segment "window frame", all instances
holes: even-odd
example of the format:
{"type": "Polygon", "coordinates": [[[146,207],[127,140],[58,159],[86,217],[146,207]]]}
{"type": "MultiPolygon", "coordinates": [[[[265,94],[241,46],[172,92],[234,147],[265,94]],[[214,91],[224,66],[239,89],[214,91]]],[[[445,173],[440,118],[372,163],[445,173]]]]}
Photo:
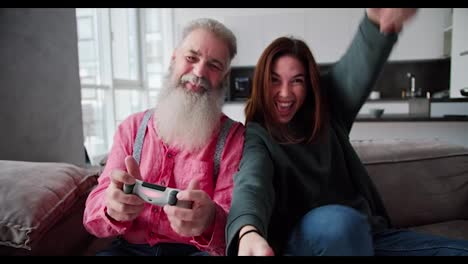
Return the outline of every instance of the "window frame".
{"type": "MultiPolygon", "coordinates": [[[[113,53],[114,45],[113,40],[112,15],[111,8],[93,8],[96,19],[93,30],[96,30],[97,40],[97,49],[96,53],[98,65],[96,83],[97,84],[85,83],[80,84],[82,89],[95,89],[104,93],[104,101],[103,114],[105,123],[103,130],[104,144],[106,149],[106,153],[91,153],[88,151],[92,163],[97,162],[96,158],[106,154],[110,151],[113,139],[117,126],[123,120],[117,120],[117,93],[122,90],[137,91],[142,100],[142,110],[155,106],[155,102],[150,101],[150,94],[157,93],[161,87],[150,87],[148,79],[149,77],[147,64],[148,56],[146,48],[147,43],[146,34],[146,17],[148,8],[136,8],[136,29],[137,41],[136,45],[137,51],[137,80],[129,79],[115,78],[113,65],[115,59],[113,53]]],[[[162,74],[164,74],[169,65],[174,43],[173,8],[159,8],[161,16],[159,19],[161,28],[162,40],[161,50],[162,67],[163,65],[162,74]]],[[[77,21],[81,18],[77,14],[77,21]]]]}

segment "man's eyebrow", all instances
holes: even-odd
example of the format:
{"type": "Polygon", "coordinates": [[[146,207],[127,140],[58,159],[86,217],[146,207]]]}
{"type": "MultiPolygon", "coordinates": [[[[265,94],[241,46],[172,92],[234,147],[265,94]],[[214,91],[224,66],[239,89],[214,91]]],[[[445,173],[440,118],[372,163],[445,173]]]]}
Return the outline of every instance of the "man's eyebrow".
{"type": "Polygon", "coordinates": [[[225,64],[219,60],[214,58],[210,60],[212,61],[212,62],[220,64],[220,65],[223,69],[224,71],[225,65],[225,64]]]}
{"type": "Polygon", "coordinates": [[[198,55],[199,57],[200,54],[201,53],[195,50],[191,49],[190,48],[189,52],[195,55],[198,55]]]}
{"type": "MultiPolygon", "coordinates": [[[[209,60],[212,62],[219,64],[220,64],[223,69],[227,66],[224,65],[226,64],[221,61],[215,58],[210,58],[209,60]]],[[[189,52],[194,55],[199,56],[201,56],[201,53],[198,51],[191,49],[190,48],[189,52]]]]}

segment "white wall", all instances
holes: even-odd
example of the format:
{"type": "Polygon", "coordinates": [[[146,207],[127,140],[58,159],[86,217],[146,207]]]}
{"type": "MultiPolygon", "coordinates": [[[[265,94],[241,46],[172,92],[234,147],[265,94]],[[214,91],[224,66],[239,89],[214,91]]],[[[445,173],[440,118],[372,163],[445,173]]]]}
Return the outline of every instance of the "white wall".
{"type": "Polygon", "coordinates": [[[246,103],[247,102],[228,102],[223,105],[223,111],[227,116],[236,121],[243,123],[245,122],[245,116],[244,111],[246,103]]]}
{"type": "MultiPolygon", "coordinates": [[[[271,8],[260,9],[256,8],[212,8],[204,9],[174,8],[174,15],[176,44],[180,37],[182,27],[191,20],[201,17],[208,17],[216,19],[226,24],[238,36],[238,57],[233,61],[233,65],[240,66],[250,66],[254,65],[265,47],[276,37],[290,34],[305,40],[312,50],[318,62],[323,63],[335,62],[343,54],[350,42],[365,11],[365,8],[283,8],[279,9],[271,8]]],[[[448,22],[450,15],[450,8],[421,8],[414,19],[406,25],[389,60],[408,60],[441,58],[443,53],[443,32],[448,22]]]]}

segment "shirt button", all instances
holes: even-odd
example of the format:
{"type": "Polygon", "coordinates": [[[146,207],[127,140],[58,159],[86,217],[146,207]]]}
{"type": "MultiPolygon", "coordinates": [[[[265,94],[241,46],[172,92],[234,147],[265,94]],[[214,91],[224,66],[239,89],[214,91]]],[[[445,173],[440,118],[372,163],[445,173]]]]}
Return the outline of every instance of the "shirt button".
{"type": "Polygon", "coordinates": [[[172,153],[168,153],[167,156],[168,158],[172,158],[173,156],[173,154],[172,153]]]}
{"type": "Polygon", "coordinates": [[[165,186],[165,181],[163,181],[165,180],[161,181],[161,185],[165,186]]]}

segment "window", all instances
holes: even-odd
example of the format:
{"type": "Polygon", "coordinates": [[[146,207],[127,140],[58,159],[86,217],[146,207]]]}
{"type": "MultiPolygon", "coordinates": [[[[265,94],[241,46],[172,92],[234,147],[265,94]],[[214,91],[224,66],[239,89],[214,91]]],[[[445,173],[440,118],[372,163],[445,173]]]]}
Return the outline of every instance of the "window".
{"type": "Polygon", "coordinates": [[[101,157],[109,152],[117,126],[130,114],[153,107],[158,93],[161,88],[163,76],[169,65],[169,60],[173,49],[172,10],[167,8],[76,8],[80,75],[82,91],[82,99],[83,125],[85,141],[84,143],[93,164],[98,162],[101,157]]]}

